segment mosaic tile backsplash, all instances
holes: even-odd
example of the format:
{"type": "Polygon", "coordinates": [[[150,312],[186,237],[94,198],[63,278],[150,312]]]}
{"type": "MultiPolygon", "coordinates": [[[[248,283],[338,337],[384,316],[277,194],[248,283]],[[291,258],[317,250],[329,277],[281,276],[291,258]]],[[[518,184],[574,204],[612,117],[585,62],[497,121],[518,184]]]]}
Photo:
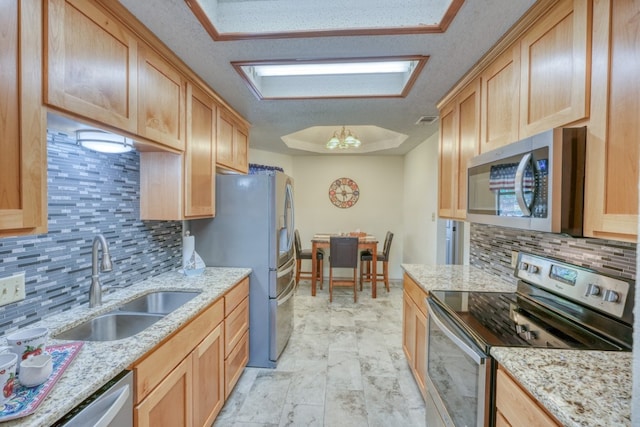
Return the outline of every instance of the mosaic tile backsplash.
{"type": "Polygon", "coordinates": [[[48,203],[49,229],[47,234],[0,239],[0,277],[7,277],[24,271],[26,279],[26,300],[0,307],[0,335],[33,323],[48,315],[88,302],[88,291],[91,280],[91,252],[93,239],[97,233],[105,234],[113,261],[113,271],[100,274],[102,286],[126,286],[180,267],[182,222],[140,221],[139,216],[139,155],[136,151],[118,155],[111,155],[94,152],[77,146],[74,139],[64,134],[48,131],[48,203]]]}
{"type": "Polygon", "coordinates": [[[575,238],[563,235],[530,231],[473,223],[470,232],[470,264],[478,267],[490,273],[496,274],[507,280],[515,283],[511,261],[511,251],[525,252],[559,259],[569,263],[593,269],[607,275],[636,281],[636,244],[608,240],[585,238],[575,238]]]}

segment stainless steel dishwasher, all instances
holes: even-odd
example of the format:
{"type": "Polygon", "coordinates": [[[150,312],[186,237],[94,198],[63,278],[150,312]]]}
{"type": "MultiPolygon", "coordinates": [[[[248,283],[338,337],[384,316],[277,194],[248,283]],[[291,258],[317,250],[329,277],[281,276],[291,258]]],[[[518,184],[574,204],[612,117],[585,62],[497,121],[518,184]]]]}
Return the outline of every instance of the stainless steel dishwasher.
{"type": "Polygon", "coordinates": [[[81,427],[133,427],[133,373],[130,371],[124,371],[110,381],[95,393],[54,424],[54,426],[81,427]]]}

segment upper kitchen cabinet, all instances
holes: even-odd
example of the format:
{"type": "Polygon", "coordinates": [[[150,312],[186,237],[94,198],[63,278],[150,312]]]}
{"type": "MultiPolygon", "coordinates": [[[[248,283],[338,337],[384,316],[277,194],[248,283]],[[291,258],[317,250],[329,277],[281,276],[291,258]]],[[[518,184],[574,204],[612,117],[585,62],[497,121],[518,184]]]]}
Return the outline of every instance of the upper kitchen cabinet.
{"type": "Polygon", "coordinates": [[[440,112],[440,172],[439,217],[464,220],[466,216],[467,192],[467,161],[479,153],[480,121],[480,95],[481,91],[480,78],[477,78],[461,91],[456,98],[442,108],[440,112]]]}
{"type": "Polygon", "coordinates": [[[165,60],[154,52],[151,48],[141,45],[138,54],[138,134],[143,137],[181,151],[184,150],[185,126],[185,94],[186,82],[181,73],[165,60]]]}
{"type": "Polygon", "coordinates": [[[521,56],[520,115],[520,128],[519,137],[524,138],[552,128],[565,125],[587,117],[588,113],[587,103],[589,99],[588,77],[589,73],[588,55],[590,51],[591,10],[590,1],[582,0],[562,0],[552,9],[523,36],[520,43],[521,56]]]}
{"type": "Polygon", "coordinates": [[[186,89],[187,95],[187,111],[186,148],[183,155],[165,152],[141,152],[140,178],[141,182],[140,209],[141,220],[177,220],[212,217],[215,213],[215,165],[217,105],[204,90],[189,82],[186,89]]]}
{"type": "Polygon", "coordinates": [[[44,233],[47,229],[46,116],[42,103],[42,4],[40,0],[8,0],[0,2],[0,50],[2,57],[0,65],[0,144],[2,151],[0,158],[0,237],[28,234],[44,233]]]}
{"type": "Polygon", "coordinates": [[[185,175],[185,217],[189,218],[204,217],[212,217],[215,213],[215,182],[216,160],[216,131],[217,107],[213,99],[202,90],[189,83],[187,90],[187,131],[186,150],[184,155],[185,175]]]}
{"type": "Polygon", "coordinates": [[[481,126],[480,152],[486,152],[518,140],[518,117],[520,94],[520,47],[518,43],[506,50],[485,69],[481,76],[482,85],[481,126]]]}
{"type": "Polygon", "coordinates": [[[90,2],[82,0],[51,0],[44,2],[46,11],[45,82],[45,102],[49,105],[78,116],[86,118],[133,133],[137,132],[137,80],[138,40],[122,24],[90,2]]]}
{"type": "Polygon", "coordinates": [[[248,169],[248,128],[237,120],[231,113],[222,107],[220,107],[218,117],[217,146],[217,165],[223,169],[243,173],[247,173],[248,169]]]}
{"type": "Polygon", "coordinates": [[[587,144],[587,162],[584,233],[588,236],[636,242],[637,237],[638,203],[638,162],[640,151],[640,122],[637,115],[640,110],[640,81],[637,74],[640,69],[640,3],[631,0],[594,1],[594,19],[593,32],[591,114],[587,144]]]}

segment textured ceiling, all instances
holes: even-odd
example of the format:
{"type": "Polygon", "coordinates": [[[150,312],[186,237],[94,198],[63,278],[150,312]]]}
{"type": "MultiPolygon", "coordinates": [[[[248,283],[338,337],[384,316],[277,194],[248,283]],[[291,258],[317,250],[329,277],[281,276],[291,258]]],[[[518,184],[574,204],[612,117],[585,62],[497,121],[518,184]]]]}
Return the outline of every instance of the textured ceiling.
{"type": "MultiPolygon", "coordinates": [[[[521,16],[533,4],[534,0],[466,0],[445,34],[421,34],[243,40],[233,41],[213,41],[183,0],[119,0],[235,109],[251,123],[250,147],[258,149],[294,155],[308,155],[310,152],[289,148],[280,137],[314,126],[376,126],[407,135],[407,140],[398,147],[373,154],[405,154],[437,131],[437,122],[430,125],[415,125],[418,118],[425,115],[438,115],[436,104],[447,92],[521,16]],[[258,100],[229,62],[237,61],[389,56],[422,55],[431,57],[408,96],[404,98],[288,100],[258,100]]],[[[321,8],[324,2],[317,2],[321,8]]]]}

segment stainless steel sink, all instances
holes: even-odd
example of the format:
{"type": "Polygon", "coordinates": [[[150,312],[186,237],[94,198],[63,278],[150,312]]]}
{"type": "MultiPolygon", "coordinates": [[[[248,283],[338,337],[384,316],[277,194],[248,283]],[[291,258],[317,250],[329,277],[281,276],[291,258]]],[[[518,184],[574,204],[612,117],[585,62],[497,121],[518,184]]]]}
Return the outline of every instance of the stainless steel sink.
{"type": "Polygon", "coordinates": [[[144,313],[111,312],[96,317],[68,330],[54,336],[55,339],[71,340],[94,341],[109,341],[127,338],[136,334],[142,331],[164,317],[164,315],[144,313]]]}
{"type": "Polygon", "coordinates": [[[187,302],[199,295],[201,291],[157,291],[139,297],[131,301],[126,303],[119,307],[120,311],[144,313],[162,314],[165,315],[175,310],[187,302]]]}

